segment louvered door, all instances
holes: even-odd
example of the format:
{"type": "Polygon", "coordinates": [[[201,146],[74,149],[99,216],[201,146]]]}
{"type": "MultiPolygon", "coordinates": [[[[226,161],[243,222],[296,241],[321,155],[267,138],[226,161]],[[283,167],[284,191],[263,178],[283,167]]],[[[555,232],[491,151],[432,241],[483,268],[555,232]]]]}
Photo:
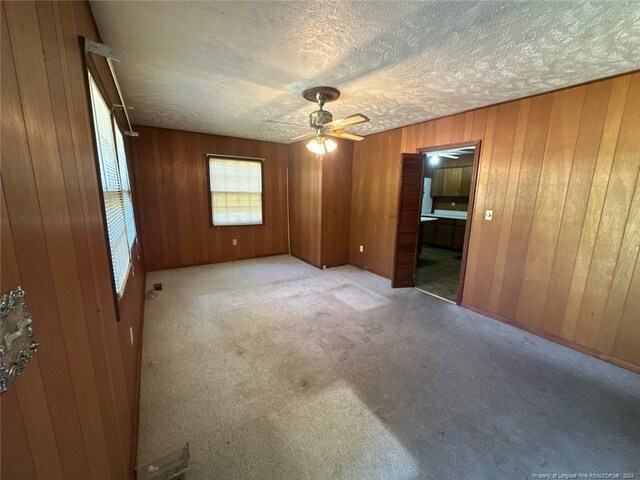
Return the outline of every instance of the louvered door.
{"type": "Polygon", "coordinates": [[[418,231],[420,224],[420,212],[422,197],[424,158],[423,154],[403,154],[400,184],[400,194],[397,219],[394,264],[392,283],[392,287],[415,287],[415,272],[418,242],[418,231]]]}

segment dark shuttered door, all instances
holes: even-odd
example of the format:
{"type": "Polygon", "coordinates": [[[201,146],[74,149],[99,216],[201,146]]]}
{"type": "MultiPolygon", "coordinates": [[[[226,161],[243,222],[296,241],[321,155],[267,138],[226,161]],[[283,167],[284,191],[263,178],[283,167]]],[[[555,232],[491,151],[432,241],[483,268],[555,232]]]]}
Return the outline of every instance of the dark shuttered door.
{"type": "Polygon", "coordinates": [[[420,154],[403,154],[400,185],[400,196],[398,210],[392,287],[415,287],[415,272],[418,242],[418,230],[420,223],[421,198],[423,185],[423,178],[424,156],[420,154]]]}

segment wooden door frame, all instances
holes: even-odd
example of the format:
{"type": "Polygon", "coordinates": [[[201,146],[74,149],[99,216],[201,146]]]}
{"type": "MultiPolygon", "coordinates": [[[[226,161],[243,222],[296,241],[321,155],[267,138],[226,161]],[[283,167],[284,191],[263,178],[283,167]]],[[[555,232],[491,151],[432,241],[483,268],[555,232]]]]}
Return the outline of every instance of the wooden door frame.
{"type": "MultiPolygon", "coordinates": [[[[475,205],[475,200],[476,186],[479,169],[479,165],[481,146],[481,140],[470,141],[439,145],[426,147],[415,150],[423,154],[428,152],[446,150],[465,147],[475,147],[472,168],[471,184],[469,196],[469,204],[467,212],[467,216],[463,246],[457,299],[456,304],[461,305],[462,300],[468,252],[468,246],[473,218],[473,214],[475,205]]],[[[399,195],[403,194],[400,191],[399,195]]],[[[422,248],[421,244],[419,247],[422,248]]]]}

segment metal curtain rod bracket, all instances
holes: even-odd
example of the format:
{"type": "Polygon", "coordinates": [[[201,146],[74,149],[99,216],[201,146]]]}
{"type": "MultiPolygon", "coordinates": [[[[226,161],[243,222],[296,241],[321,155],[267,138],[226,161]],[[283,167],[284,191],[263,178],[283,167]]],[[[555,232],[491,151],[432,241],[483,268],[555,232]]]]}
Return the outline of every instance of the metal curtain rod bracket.
{"type": "Polygon", "coordinates": [[[112,62],[115,61],[120,61],[120,57],[118,53],[106,45],[90,40],[85,38],[85,54],[92,53],[105,57],[120,100],[120,104],[115,106],[122,108],[129,128],[123,133],[128,136],[139,137],[138,132],[133,131],[133,130],[128,113],[130,107],[126,106],[121,90],[112,62]]]}

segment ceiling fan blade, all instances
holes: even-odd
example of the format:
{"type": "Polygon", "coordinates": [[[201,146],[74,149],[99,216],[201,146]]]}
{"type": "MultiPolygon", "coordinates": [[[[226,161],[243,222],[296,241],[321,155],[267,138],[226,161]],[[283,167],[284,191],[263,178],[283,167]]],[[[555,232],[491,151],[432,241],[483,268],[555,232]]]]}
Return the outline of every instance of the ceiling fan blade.
{"type": "Polygon", "coordinates": [[[295,137],[291,139],[290,138],[290,142],[295,142],[303,140],[309,138],[315,137],[316,135],[316,133],[312,133],[314,132],[310,133],[309,133],[295,137]]]}
{"type": "Polygon", "coordinates": [[[293,126],[300,127],[308,128],[308,125],[305,125],[295,124],[287,122],[269,119],[270,120],[265,120],[265,122],[282,124],[287,125],[293,126]]]}
{"type": "Polygon", "coordinates": [[[333,129],[339,128],[343,128],[349,126],[367,122],[369,121],[369,118],[362,114],[356,114],[341,118],[325,124],[324,127],[329,127],[333,129]]]}
{"type": "Polygon", "coordinates": [[[437,154],[441,157],[443,157],[453,159],[457,159],[460,157],[455,155],[450,154],[442,153],[437,154]]]}
{"type": "Polygon", "coordinates": [[[343,138],[349,140],[356,141],[360,141],[364,140],[365,137],[363,137],[359,135],[348,132],[338,130],[334,130],[327,134],[338,138],[343,138]]]}

